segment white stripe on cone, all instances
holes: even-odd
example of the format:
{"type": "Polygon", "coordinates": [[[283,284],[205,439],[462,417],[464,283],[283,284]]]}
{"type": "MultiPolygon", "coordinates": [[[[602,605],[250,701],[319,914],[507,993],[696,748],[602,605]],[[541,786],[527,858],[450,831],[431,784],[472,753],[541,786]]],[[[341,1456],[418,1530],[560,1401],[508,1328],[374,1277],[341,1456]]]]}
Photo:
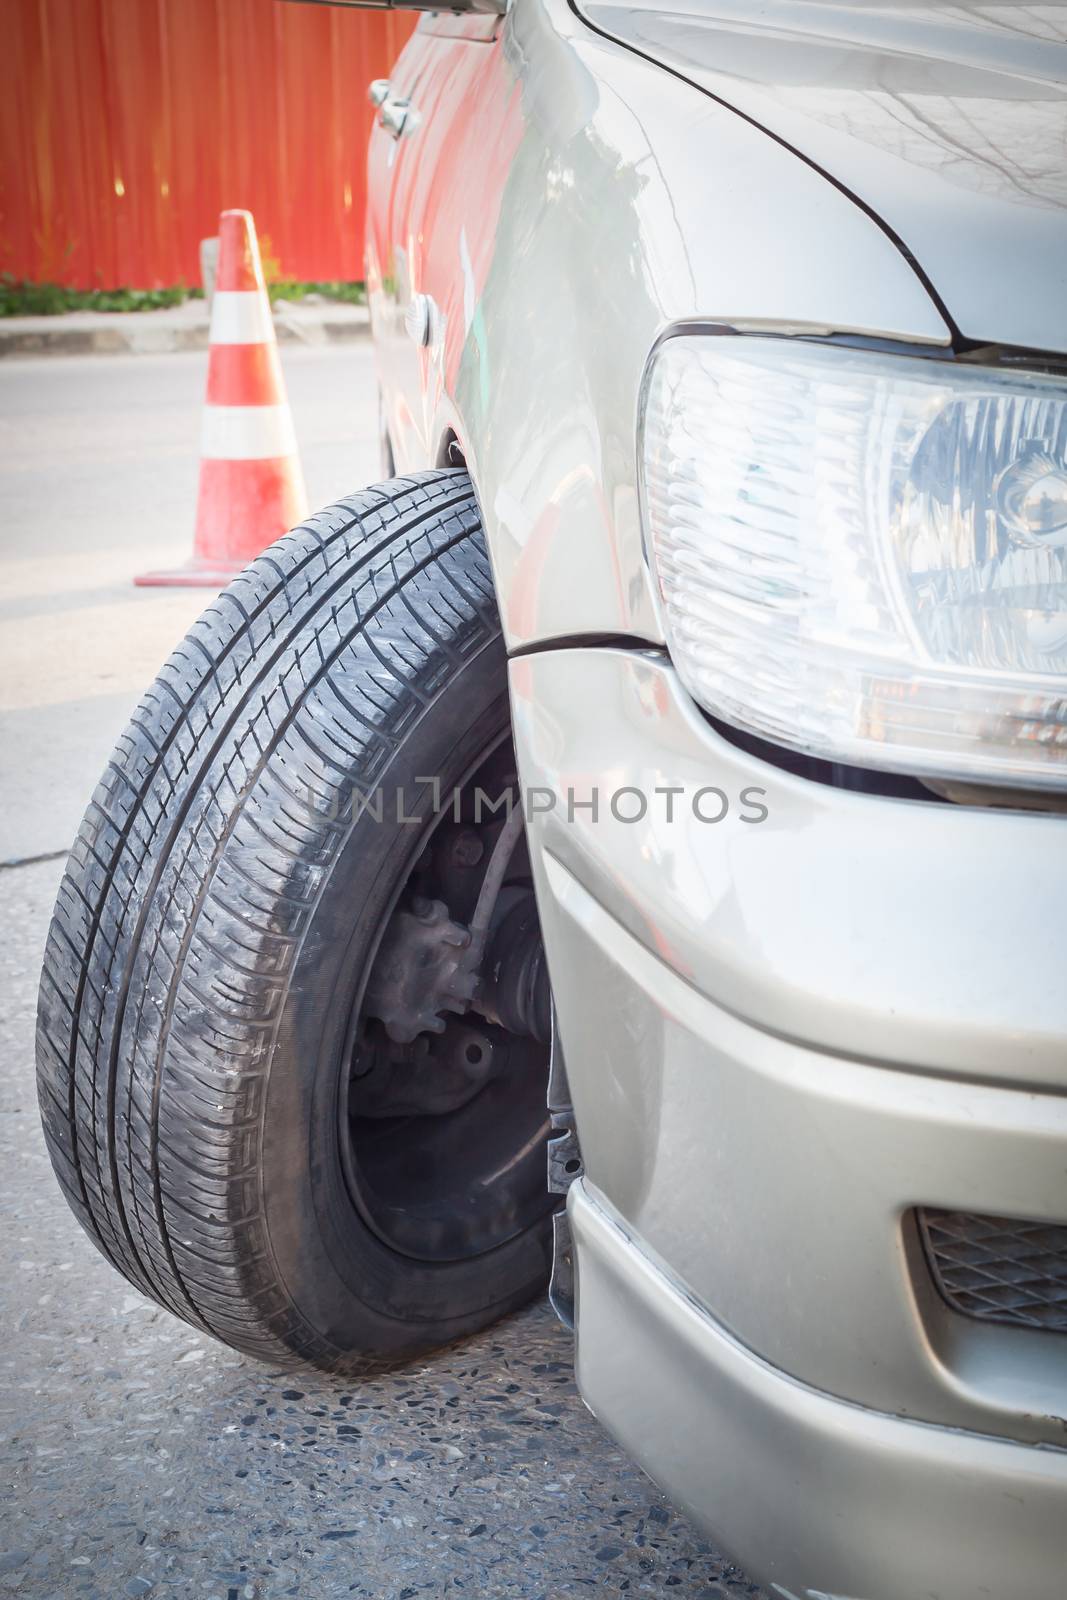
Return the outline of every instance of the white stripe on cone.
{"type": "Polygon", "coordinates": [[[297,447],[289,406],[208,406],[204,408],[201,441],[201,454],[204,458],[224,460],[250,460],[276,458],[295,454],[297,447]]]}
{"type": "Polygon", "coordinates": [[[248,291],[226,290],[216,292],[213,300],[209,336],[211,344],[252,344],[268,342],[275,336],[268,297],[264,292],[257,290],[248,291]]]}

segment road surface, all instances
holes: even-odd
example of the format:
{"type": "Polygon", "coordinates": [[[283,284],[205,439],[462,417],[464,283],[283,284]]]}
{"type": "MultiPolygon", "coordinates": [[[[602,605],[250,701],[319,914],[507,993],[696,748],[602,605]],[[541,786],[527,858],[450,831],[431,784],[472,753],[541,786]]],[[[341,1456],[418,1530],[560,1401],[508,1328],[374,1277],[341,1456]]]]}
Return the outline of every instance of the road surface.
{"type": "MultiPolygon", "coordinates": [[[[762,1595],[692,1530],[586,1413],[573,1388],[571,1339],[542,1304],[420,1366],[356,1385],[308,1372],[272,1372],[215,1344],[128,1288],[81,1234],[53,1181],[39,1130],[33,1085],[33,1018],[40,953],[62,863],[88,792],[139,693],[204,600],[193,592],[134,590],[134,571],[184,559],[191,541],[202,356],[9,360],[0,367],[2,598],[0,616],[3,860],[25,863],[0,869],[4,937],[0,945],[0,1275],[5,1303],[0,1432],[5,1508],[0,1515],[0,1590],[41,1600],[159,1596],[220,1600],[525,1596],[670,1594],[680,1600],[738,1600],[762,1595]]],[[[285,351],[283,356],[312,502],[323,502],[377,475],[376,407],[369,347],[285,351]]]]}

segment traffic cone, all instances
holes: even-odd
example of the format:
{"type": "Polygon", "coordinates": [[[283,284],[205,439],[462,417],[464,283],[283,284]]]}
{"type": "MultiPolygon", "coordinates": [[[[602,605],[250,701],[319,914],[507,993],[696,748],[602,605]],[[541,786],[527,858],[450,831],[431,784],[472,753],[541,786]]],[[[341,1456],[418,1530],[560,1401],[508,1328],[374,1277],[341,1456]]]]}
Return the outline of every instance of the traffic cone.
{"type": "Polygon", "coordinates": [[[137,575],[136,585],[223,587],[276,538],[307,516],[306,494],[281,368],[252,214],[243,210],[227,210],[220,216],[218,274],[211,315],[208,379],[202,432],[200,477],[193,553],[189,562],[180,568],[137,575]]]}

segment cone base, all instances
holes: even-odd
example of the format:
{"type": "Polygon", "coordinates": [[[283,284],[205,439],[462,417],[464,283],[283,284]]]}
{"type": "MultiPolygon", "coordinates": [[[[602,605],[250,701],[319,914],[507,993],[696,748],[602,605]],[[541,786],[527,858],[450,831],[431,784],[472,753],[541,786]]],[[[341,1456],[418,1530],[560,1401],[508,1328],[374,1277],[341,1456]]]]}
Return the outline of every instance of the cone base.
{"type": "Polygon", "coordinates": [[[270,545],[307,516],[307,499],[298,458],[285,457],[244,460],[203,459],[201,463],[193,553],[189,561],[174,569],[151,570],[134,578],[135,586],[204,587],[222,589],[270,545]]]}
{"type": "Polygon", "coordinates": [[[135,587],[204,587],[218,590],[227,586],[245,567],[246,563],[236,562],[229,564],[191,560],[178,568],[150,571],[136,575],[133,580],[135,587]]]}

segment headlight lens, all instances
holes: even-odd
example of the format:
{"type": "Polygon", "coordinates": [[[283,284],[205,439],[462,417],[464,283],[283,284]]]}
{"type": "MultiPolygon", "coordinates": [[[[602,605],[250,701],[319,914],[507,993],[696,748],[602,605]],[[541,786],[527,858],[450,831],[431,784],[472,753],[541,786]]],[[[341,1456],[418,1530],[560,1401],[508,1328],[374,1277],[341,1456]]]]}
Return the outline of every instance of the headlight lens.
{"type": "Polygon", "coordinates": [[[1029,787],[1067,785],[1067,386],[1056,379],[779,339],[695,335],[668,339],[653,358],[642,405],[643,516],[668,639],[677,670],[693,695],[713,713],[772,741],[847,764],[1029,787]]]}

